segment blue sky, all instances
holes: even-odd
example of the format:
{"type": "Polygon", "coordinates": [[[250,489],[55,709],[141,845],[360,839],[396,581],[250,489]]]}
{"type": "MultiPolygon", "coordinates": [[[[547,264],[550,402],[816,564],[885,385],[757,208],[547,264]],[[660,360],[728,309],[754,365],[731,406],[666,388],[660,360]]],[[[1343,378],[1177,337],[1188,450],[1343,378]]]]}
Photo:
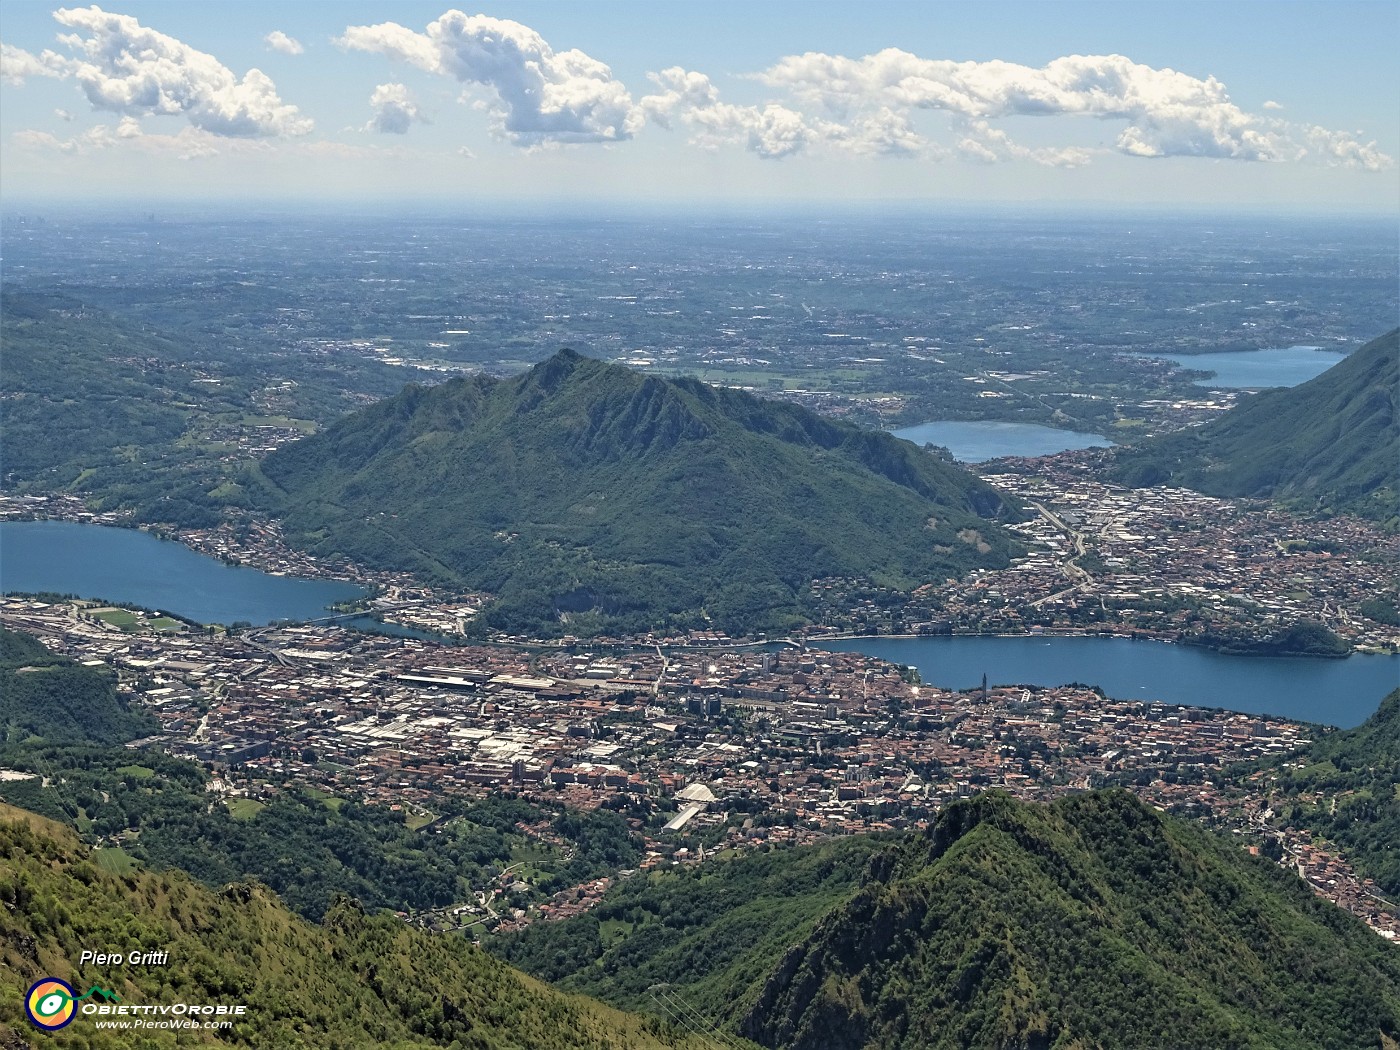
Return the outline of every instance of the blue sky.
{"type": "Polygon", "coordinates": [[[391,202],[581,200],[709,201],[806,200],[1028,202],[1400,212],[1400,67],[1394,60],[1400,5],[1394,2],[1013,3],[631,2],[503,3],[454,11],[446,2],[113,2],[87,8],[8,0],[0,11],[4,83],[0,90],[0,190],[6,199],[374,199],[391,202]]]}

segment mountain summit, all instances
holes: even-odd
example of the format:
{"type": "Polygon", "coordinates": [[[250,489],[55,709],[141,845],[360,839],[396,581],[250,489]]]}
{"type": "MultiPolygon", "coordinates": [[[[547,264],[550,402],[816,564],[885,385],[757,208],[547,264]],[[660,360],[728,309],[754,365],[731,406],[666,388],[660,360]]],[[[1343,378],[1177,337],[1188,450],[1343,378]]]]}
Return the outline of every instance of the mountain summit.
{"type": "Polygon", "coordinates": [[[663,628],[712,624],[733,632],[782,629],[804,620],[804,593],[814,577],[857,576],[904,588],[1007,562],[1015,542],[991,520],[1013,518],[1017,511],[1001,494],[969,473],[900,439],[822,418],[807,410],[687,379],[664,380],[564,350],[517,378],[461,377],[430,388],[413,386],[265,459],[260,468],[271,508],[282,515],[291,538],[321,553],[342,553],[368,564],[401,569],[499,595],[487,618],[497,626],[535,631],[663,628]]]}
{"type": "Polygon", "coordinates": [[[1296,875],[1189,820],[1162,814],[1121,789],[1081,793],[1046,804],[1021,802],[997,791],[945,806],[932,826],[898,839],[857,837],[661,870],[618,886],[592,912],[557,923],[539,923],[494,947],[514,963],[569,990],[600,996],[623,1008],[651,1009],[650,992],[660,984],[722,1027],[772,1050],[1145,1050],[1230,1047],[1239,1050],[1314,1050],[1319,1047],[1393,1048],[1400,1031],[1400,953],[1357,920],[1319,897],[1296,875]]]}
{"type": "Polygon", "coordinates": [[[1400,1027],[1400,962],[1391,948],[1346,914],[1317,899],[1300,879],[1185,821],[1164,817],[1123,791],[1075,795],[1041,808],[992,793],[947,808],[926,835],[873,862],[867,883],[783,958],[743,1020],[741,1031],[763,1045],[794,1050],[909,1050],[918,1047],[1117,1047],[1209,1047],[1270,1048],[1391,1045],[1400,1027]]]}

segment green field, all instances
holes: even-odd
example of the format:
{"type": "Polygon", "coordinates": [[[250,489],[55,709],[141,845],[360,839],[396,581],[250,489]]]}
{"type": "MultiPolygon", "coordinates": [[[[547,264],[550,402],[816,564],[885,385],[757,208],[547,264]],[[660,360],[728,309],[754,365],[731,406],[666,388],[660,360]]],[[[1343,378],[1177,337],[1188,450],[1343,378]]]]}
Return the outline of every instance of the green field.
{"type": "Polygon", "coordinates": [[[528,883],[533,884],[548,877],[553,871],[558,859],[551,848],[531,841],[528,845],[513,845],[510,852],[509,865],[515,878],[528,883]]]}
{"type": "Polygon", "coordinates": [[[117,608],[102,608],[91,611],[94,617],[123,631],[132,632],[138,629],[140,622],[136,615],[129,610],[117,608]]]}
{"type": "Polygon", "coordinates": [[[600,941],[606,946],[610,946],[616,941],[623,939],[636,927],[634,923],[616,919],[609,919],[599,922],[599,933],[600,941]]]}
{"type": "Polygon", "coordinates": [[[139,780],[147,779],[154,776],[154,770],[146,766],[134,764],[118,767],[117,772],[123,775],[129,775],[139,780]]]}
{"type": "Polygon", "coordinates": [[[254,819],[259,812],[265,808],[265,804],[257,800],[246,798],[233,798],[225,800],[225,805],[231,817],[236,820],[245,822],[254,819]]]}
{"type": "Polygon", "coordinates": [[[99,868],[116,875],[123,875],[140,869],[139,865],[121,848],[111,847],[94,849],[92,853],[93,860],[99,868]]]}
{"type": "Polygon", "coordinates": [[[333,811],[339,811],[345,800],[319,788],[313,787],[308,787],[304,789],[307,795],[320,801],[329,809],[333,811]]]}

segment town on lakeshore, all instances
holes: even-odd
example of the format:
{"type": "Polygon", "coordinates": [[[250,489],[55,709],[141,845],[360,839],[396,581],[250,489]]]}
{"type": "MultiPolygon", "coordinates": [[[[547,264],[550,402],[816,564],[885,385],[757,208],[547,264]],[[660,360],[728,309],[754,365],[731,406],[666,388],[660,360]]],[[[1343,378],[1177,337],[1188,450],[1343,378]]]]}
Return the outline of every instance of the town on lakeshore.
{"type": "MultiPolygon", "coordinates": [[[[815,651],[807,643],[852,634],[1083,634],[1190,640],[1205,617],[1239,639],[1266,638],[1281,624],[1304,617],[1327,627],[1347,649],[1395,652],[1400,631],[1360,611],[1400,566],[1400,538],[1345,516],[1306,524],[1262,503],[1211,498],[1183,489],[1124,490],[1102,480],[1095,449],[1036,460],[1004,460],[983,477],[1026,501],[1037,516],[1017,527],[1029,550],[1009,567],[896,595],[855,579],[814,580],[824,615],[802,635],[760,645],[707,630],[671,636],[545,640],[503,636],[471,645],[461,636],[489,595],[437,593],[409,577],[322,563],[287,546],[273,522],[170,533],[201,552],[275,573],[352,580],[371,593],[361,609],[423,637],[368,634],[327,623],[201,628],[158,614],[90,601],[17,595],[0,598],[0,624],[31,633],[57,652],[117,669],[125,694],[157,715],[163,732],[132,744],[200,761],[217,772],[212,787],[228,801],[254,807],[290,785],[355,797],[405,813],[427,835],[435,832],[438,800],[504,793],[591,810],[624,799],[631,826],[645,839],[644,867],[697,862],[770,843],[803,843],[827,836],[924,826],[944,804],[994,786],[1037,801],[1099,786],[1124,785],[1156,807],[1199,816],[1299,872],[1313,888],[1393,940],[1400,932],[1400,911],[1345,862],[1273,810],[1267,776],[1240,774],[1237,764],[1290,754],[1323,730],[1316,725],[1200,707],[1112,699],[1088,686],[1033,687],[971,681],[957,691],[921,683],[915,670],[858,653],[815,651]]],[[[412,917],[436,928],[510,929],[585,912],[607,892],[609,879],[593,880],[526,908],[504,906],[512,884],[505,873],[456,906],[412,917]]],[[[0,496],[0,516],[127,524],[120,517],[89,512],[74,496],[0,496]]],[[[550,827],[516,828],[548,841],[550,827]]]]}

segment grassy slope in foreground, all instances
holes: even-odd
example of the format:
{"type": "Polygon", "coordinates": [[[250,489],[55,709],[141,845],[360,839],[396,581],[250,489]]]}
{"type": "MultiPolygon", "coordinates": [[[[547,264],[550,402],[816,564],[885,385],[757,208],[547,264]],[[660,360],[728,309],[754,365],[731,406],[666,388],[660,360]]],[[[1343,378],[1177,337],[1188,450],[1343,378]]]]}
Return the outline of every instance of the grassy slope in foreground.
{"type": "Polygon", "coordinates": [[[1395,402],[1400,391],[1400,333],[1399,329],[1373,340],[1309,382],[1291,388],[1267,390],[1249,397],[1216,420],[1119,452],[1118,477],[1132,484],[1179,484],[1217,496],[1273,497],[1308,508],[1353,513],[1395,527],[1400,526],[1400,423],[1395,402]]]}
{"type": "Polygon", "coordinates": [[[824,419],[804,409],[685,379],[669,381],[564,351],[514,379],[459,378],[429,389],[411,387],[265,459],[259,469],[269,507],[283,514],[290,536],[320,553],[343,553],[370,564],[403,569],[496,593],[501,599],[486,616],[495,626],[536,631],[635,630],[714,623],[735,633],[786,628],[803,619],[803,592],[813,577],[849,574],[905,588],[982,567],[1004,566],[1016,543],[987,518],[1016,514],[999,493],[965,471],[890,435],[824,419]]]}
{"type": "Polygon", "coordinates": [[[0,1047],[24,1046],[31,1037],[56,1047],[164,1047],[178,1045],[173,1032],[103,1032],[81,1017],[56,1035],[38,1035],[23,1015],[23,992],[44,975],[67,980],[82,992],[95,984],[115,991],[129,1004],[246,1003],[249,1013],[226,1042],[201,1033],[182,1033],[178,1044],[319,1050],[449,1045],[482,1050],[608,1050],[677,1046],[655,1024],[580,997],[558,993],[492,959],[461,938],[426,934],[389,917],[367,917],[353,901],[341,901],[318,927],[292,916],[269,890],[252,883],[236,883],[215,894],[178,872],[113,874],[103,871],[68,829],[42,818],[0,803],[0,1047]],[[77,967],[81,950],[170,952],[164,967],[77,967]]]}

